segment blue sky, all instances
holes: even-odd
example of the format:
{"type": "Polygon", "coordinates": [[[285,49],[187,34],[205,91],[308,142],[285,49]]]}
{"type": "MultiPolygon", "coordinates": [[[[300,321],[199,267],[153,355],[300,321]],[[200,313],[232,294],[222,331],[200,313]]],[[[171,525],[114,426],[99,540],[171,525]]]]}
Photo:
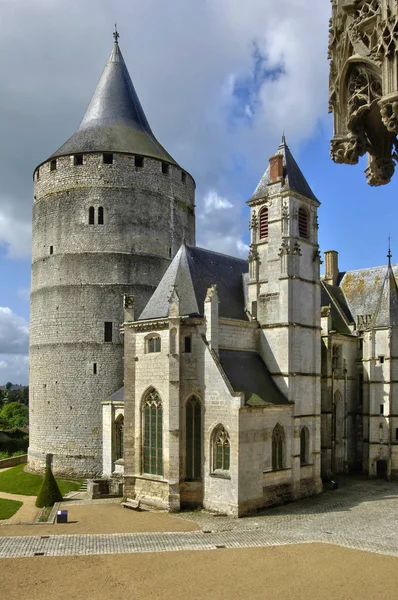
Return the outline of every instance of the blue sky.
{"type": "Polygon", "coordinates": [[[0,103],[1,155],[0,180],[0,385],[9,380],[26,384],[29,307],[32,170],[68,139],[80,122],[111,49],[113,22],[119,23],[121,49],[154,134],[177,161],[193,175],[197,183],[197,244],[234,255],[247,256],[248,232],[248,212],[246,204],[283,135],[320,203],[319,232],[321,250],[338,249],[341,271],[386,264],[387,238],[390,233],[393,258],[398,256],[396,233],[398,174],[387,187],[370,188],[365,179],[366,158],[357,166],[334,165],[329,156],[329,141],[332,135],[332,118],[327,112],[328,76],[327,50],[329,3],[316,0],[262,0],[200,0],[138,1],[74,0],[21,0],[0,5],[0,46],[4,58],[0,70],[3,87],[0,103]]]}

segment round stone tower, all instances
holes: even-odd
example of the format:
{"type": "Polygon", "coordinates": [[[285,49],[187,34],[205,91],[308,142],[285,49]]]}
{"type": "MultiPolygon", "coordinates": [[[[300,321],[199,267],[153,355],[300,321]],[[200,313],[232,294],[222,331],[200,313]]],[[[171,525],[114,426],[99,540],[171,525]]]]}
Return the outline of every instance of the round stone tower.
{"type": "Polygon", "coordinates": [[[53,470],[58,475],[97,476],[101,474],[102,456],[102,423],[101,402],[123,385],[123,345],[118,329],[123,320],[123,294],[135,295],[137,315],[143,309],[185,237],[188,244],[195,244],[195,225],[194,208],[195,184],[191,176],[181,168],[157,141],[147,121],[124,62],[115,32],[114,47],[85,115],[76,133],[55,153],[35,169],[34,180],[30,345],[30,426],[29,469],[36,471],[44,470],[47,454],[53,454],[53,470]]]}

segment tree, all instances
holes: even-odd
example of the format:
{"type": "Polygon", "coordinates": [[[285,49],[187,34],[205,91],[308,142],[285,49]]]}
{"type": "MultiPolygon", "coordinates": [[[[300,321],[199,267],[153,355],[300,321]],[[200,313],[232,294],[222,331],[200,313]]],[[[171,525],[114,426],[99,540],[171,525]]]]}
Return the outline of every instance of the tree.
{"type": "Polygon", "coordinates": [[[41,508],[54,505],[54,503],[62,501],[62,496],[55,478],[53,474],[50,465],[46,466],[45,475],[42,485],[35,504],[37,507],[41,508]]]}
{"type": "Polygon", "coordinates": [[[9,428],[19,427],[23,427],[28,424],[29,416],[29,411],[27,406],[23,405],[18,402],[10,402],[2,407],[0,411],[0,418],[8,424],[9,428]]]}
{"type": "Polygon", "coordinates": [[[5,388],[6,386],[6,390],[8,391],[12,389],[13,384],[11,382],[7,382],[5,388]]]}

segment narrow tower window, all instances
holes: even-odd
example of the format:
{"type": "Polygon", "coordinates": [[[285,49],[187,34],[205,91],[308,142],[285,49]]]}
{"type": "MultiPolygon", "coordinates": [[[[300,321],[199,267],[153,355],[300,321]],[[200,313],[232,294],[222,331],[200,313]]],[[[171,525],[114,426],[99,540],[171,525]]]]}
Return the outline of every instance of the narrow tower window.
{"type": "Polygon", "coordinates": [[[40,169],[37,169],[36,174],[36,181],[39,181],[40,177],[40,169]]]}
{"type": "Polygon", "coordinates": [[[54,246],[50,245],[50,249],[49,249],[50,251],[50,255],[54,254],[53,253],[53,247],[54,246]]]}
{"type": "Polygon", "coordinates": [[[78,155],[74,155],[74,164],[75,166],[79,166],[83,165],[83,155],[81,154],[76,154],[78,155]]]}
{"type": "Polygon", "coordinates": [[[199,479],[201,476],[201,462],[202,452],[201,443],[202,437],[201,428],[201,403],[195,396],[191,396],[188,400],[186,406],[186,476],[187,480],[199,479]]]}
{"type": "Polygon", "coordinates": [[[307,212],[304,208],[300,207],[298,211],[298,222],[299,236],[303,238],[308,238],[308,216],[307,212]]]}
{"type": "Polygon", "coordinates": [[[97,363],[93,363],[93,375],[96,375],[97,373],[97,363]]]}
{"type": "Polygon", "coordinates": [[[50,165],[50,171],[53,171],[57,169],[57,161],[58,160],[55,159],[51,160],[50,165]]]}
{"type": "Polygon", "coordinates": [[[142,156],[136,155],[135,158],[135,167],[138,168],[143,168],[144,164],[144,157],[142,156]]]}
{"type": "Polygon", "coordinates": [[[191,336],[185,336],[184,339],[184,352],[187,353],[191,353],[191,336]]]}
{"type": "Polygon", "coordinates": [[[380,414],[384,414],[384,405],[382,404],[380,404],[380,414]]]}
{"type": "Polygon", "coordinates": [[[264,239],[268,238],[268,208],[263,208],[263,209],[260,213],[260,239],[264,239]]]}
{"type": "Polygon", "coordinates": [[[113,164],[113,154],[111,153],[104,153],[103,156],[103,164],[113,164]]]}
{"type": "Polygon", "coordinates": [[[184,185],[186,182],[186,174],[183,170],[181,173],[181,180],[184,185]]]}
{"type": "Polygon", "coordinates": [[[95,212],[94,207],[89,207],[89,224],[92,225],[94,224],[94,220],[95,212]]]}
{"type": "Polygon", "coordinates": [[[105,322],[104,325],[104,342],[112,342],[113,324],[112,322],[105,322]]]}
{"type": "Polygon", "coordinates": [[[98,223],[99,225],[103,225],[104,223],[104,210],[102,206],[101,205],[98,209],[98,223]]]}
{"type": "Polygon", "coordinates": [[[162,173],[166,175],[170,174],[169,173],[169,165],[166,163],[162,163],[162,173]]]}

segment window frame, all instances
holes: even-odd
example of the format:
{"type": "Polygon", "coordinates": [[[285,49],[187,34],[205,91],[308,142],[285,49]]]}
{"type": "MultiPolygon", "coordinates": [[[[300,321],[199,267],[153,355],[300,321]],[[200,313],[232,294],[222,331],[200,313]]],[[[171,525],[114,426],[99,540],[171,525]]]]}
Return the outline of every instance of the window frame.
{"type": "Polygon", "coordinates": [[[269,234],[269,211],[267,205],[260,210],[259,215],[259,239],[262,240],[268,240],[269,234]],[[262,233],[263,229],[264,231],[265,229],[264,234],[263,236],[262,233]]]}
{"type": "Polygon", "coordinates": [[[229,432],[222,424],[218,424],[213,430],[211,437],[211,476],[231,479],[230,478],[231,458],[231,444],[229,432]]]}
{"type": "Polygon", "coordinates": [[[112,343],[113,341],[113,322],[109,322],[105,321],[104,324],[104,343],[112,343]]]}
{"type": "Polygon", "coordinates": [[[307,426],[302,426],[300,432],[300,466],[304,466],[309,464],[309,430],[307,426]],[[303,443],[303,438],[304,440],[304,446],[303,443]]]}
{"type": "Polygon", "coordinates": [[[188,481],[197,481],[202,479],[202,469],[203,463],[202,459],[203,431],[202,416],[203,412],[201,399],[195,394],[191,394],[186,401],[185,406],[185,456],[186,460],[185,465],[185,479],[188,481]],[[189,425],[189,418],[192,420],[189,425]],[[189,437],[190,431],[193,434],[189,437]]]}
{"type": "Polygon", "coordinates": [[[161,352],[162,350],[162,343],[161,336],[157,333],[153,333],[151,334],[145,338],[145,354],[156,354],[161,352]]]}
{"type": "Polygon", "coordinates": [[[285,449],[285,434],[283,426],[278,422],[275,426],[272,433],[272,471],[284,470],[286,462],[285,449]]]}
{"type": "Polygon", "coordinates": [[[122,460],[124,459],[124,414],[119,414],[114,423],[115,429],[115,461],[122,460]]]}
{"type": "Polygon", "coordinates": [[[309,213],[306,207],[302,206],[301,205],[298,209],[297,217],[298,223],[298,234],[301,239],[304,239],[309,240],[309,213]],[[305,225],[305,231],[304,233],[303,225],[305,225]],[[305,221],[303,221],[303,216],[305,219],[305,221]],[[299,217],[302,215],[302,218],[299,217]]]}
{"type": "Polygon", "coordinates": [[[142,417],[142,453],[141,468],[142,474],[154,477],[163,477],[164,472],[163,463],[163,404],[160,395],[155,388],[149,388],[143,397],[141,409],[142,417]],[[153,416],[155,419],[154,427],[155,429],[155,434],[152,429],[153,421],[153,416]],[[152,468],[153,462],[153,456],[155,461],[155,468],[152,468]],[[152,444],[155,439],[155,446],[152,444]],[[155,407],[154,412],[151,407],[155,407]]]}

